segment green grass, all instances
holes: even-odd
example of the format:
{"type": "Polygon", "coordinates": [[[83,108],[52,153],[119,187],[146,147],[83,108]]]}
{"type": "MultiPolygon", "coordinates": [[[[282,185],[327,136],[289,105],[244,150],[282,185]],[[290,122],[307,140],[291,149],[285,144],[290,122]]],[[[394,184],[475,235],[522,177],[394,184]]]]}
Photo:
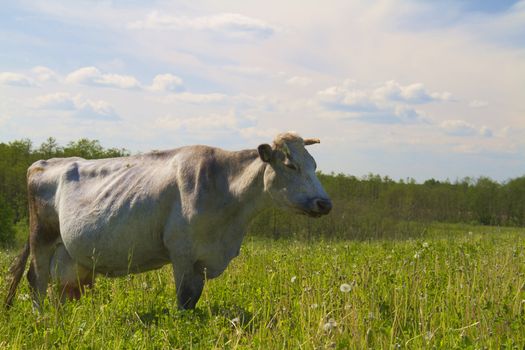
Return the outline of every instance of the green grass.
{"type": "MultiPolygon", "coordinates": [[[[387,349],[454,348],[481,349],[510,348],[523,349],[525,345],[525,230],[443,225],[434,225],[423,237],[413,240],[356,242],[350,241],[322,241],[300,242],[288,240],[276,241],[248,238],[239,255],[220,278],[208,282],[195,311],[178,312],[175,306],[175,293],[171,271],[168,267],[154,272],[116,279],[98,278],[94,289],[78,301],[55,307],[51,301],[40,315],[33,312],[29,300],[27,282],[23,280],[14,308],[0,314],[0,348],[128,348],[132,349],[169,348],[252,348],[271,349],[356,348],[387,349]],[[340,289],[342,284],[348,284],[350,291],[344,293],[340,289]]],[[[6,284],[4,277],[14,253],[4,251],[0,253],[1,297],[5,295],[6,284]]]]}

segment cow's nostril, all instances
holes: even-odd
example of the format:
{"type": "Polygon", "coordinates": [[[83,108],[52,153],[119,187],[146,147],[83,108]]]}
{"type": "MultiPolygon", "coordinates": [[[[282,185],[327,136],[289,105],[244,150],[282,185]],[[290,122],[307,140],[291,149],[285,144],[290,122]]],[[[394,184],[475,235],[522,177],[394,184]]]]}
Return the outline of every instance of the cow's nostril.
{"type": "Polygon", "coordinates": [[[317,199],[315,202],[318,210],[320,213],[327,214],[332,208],[332,204],[331,200],[327,199],[317,199]]]}

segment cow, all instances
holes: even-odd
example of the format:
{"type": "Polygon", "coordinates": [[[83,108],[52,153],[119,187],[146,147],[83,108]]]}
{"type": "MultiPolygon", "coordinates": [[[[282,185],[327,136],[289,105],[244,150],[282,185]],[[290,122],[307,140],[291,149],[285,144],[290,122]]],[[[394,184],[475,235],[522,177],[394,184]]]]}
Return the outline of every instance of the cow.
{"type": "Polygon", "coordinates": [[[41,160],[32,164],[27,171],[30,232],[26,245],[11,267],[12,278],[5,304],[10,307],[29,258],[30,266],[27,274],[34,306],[39,310],[46,295],[49,281],[56,281],[63,299],[78,299],[85,287],[93,284],[95,275],[120,276],[157,269],[167,264],[172,264],[179,309],[194,309],[207,279],[218,277],[238,253],[250,220],[262,210],[273,204],[313,218],[328,214],[333,204],[316,176],[316,162],[304,146],[319,143],[319,139],[304,139],[295,133],[289,132],[277,135],[272,144],[260,144],[256,150],[227,151],[219,148],[199,145],[118,158],[88,160],[76,157],[41,160]]]}

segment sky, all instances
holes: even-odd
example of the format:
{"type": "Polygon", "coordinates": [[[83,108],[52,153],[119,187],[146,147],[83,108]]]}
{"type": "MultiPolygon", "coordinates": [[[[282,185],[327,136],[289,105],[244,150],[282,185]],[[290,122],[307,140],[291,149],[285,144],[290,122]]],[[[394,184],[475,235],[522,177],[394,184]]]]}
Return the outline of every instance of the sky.
{"type": "Polygon", "coordinates": [[[525,175],[525,1],[418,0],[250,1],[241,0],[205,1],[112,1],[6,0],[0,10],[0,143],[28,137],[37,146],[52,135],[63,145],[83,137],[99,140],[105,147],[123,147],[135,152],[173,148],[191,144],[206,144],[231,150],[255,148],[262,143],[270,143],[278,132],[295,131],[304,137],[318,137],[322,144],[308,146],[321,171],[363,176],[372,173],[399,179],[413,178],[420,182],[433,177],[440,180],[487,176],[499,181],[525,175]]]}

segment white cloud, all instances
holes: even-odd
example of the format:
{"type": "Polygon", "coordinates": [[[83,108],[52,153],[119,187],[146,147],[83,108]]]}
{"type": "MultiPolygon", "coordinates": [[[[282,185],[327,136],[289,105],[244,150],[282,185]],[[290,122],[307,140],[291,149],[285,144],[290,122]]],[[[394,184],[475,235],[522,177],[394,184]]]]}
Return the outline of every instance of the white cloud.
{"type": "Polygon", "coordinates": [[[219,93],[215,93],[201,94],[186,92],[172,94],[163,98],[162,101],[167,103],[174,102],[182,102],[194,104],[205,104],[220,103],[225,101],[228,97],[227,95],[219,93]]]}
{"type": "Polygon", "coordinates": [[[71,83],[81,83],[83,84],[88,83],[92,83],[103,74],[95,67],[84,67],[71,72],[66,78],[66,82],[71,83]]]}
{"type": "Polygon", "coordinates": [[[10,72],[0,72],[0,84],[13,86],[28,87],[36,86],[35,82],[30,78],[22,74],[10,72]]]}
{"type": "Polygon", "coordinates": [[[1,113],[0,114],[0,126],[6,123],[11,117],[8,115],[1,113]]]}
{"type": "Polygon", "coordinates": [[[318,95],[322,104],[329,108],[341,110],[361,112],[366,111],[376,111],[384,109],[387,106],[395,105],[400,103],[413,104],[419,104],[428,103],[436,101],[447,101],[451,99],[451,94],[447,92],[437,92],[429,93],[421,83],[416,83],[404,86],[394,81],[388,81],[376,88],[359,87],[356,81],[352,80],[345,80],[342,85],[337,86],[333,86],[319,92],[318,95]]]}
{"type": "Polygon", "coordinates": [[[491,130],[487,127],[483,126],[479,128],[470,123],[463,120],[446,120],[442,122],[439,126],[446,134],[453,136],[475,136],[477,135],[485,137],[491,137],[493,134],[491,130]]]}
{"type": "Polygon", "coordinates": [[[286,83],[290,85],[301,86],[306,86],[310,85],[312,81],[310,78],[302,76],[293,76],[286,81],[286,83]]]}
{"type": "Polygon", "coordinates": [[[116,113],[113,108],[108,102],[101,100],[85,100],[83,101],[79,101],[77,106],[78,108],[77,113],[76,111],[75,116],[80,118],[101,120],[114,121],[121,119],[116,113]]]}
{"type": "Polygon", "coordinates": [[[72,116],[77,118],[101,120],[115,121],[120,119],[112,106],[108,102],[101,100],[90,100],[79,94],[74,96],[68,93],[61,92],[57,93],[39,96],[35,98],[34,108],[61,111],[72,111],[72,116]]]}
{"type": "Polygon", "coordinates": [[[74,110],[78,108],[75,102],[75,98],[68,93],[62,92],[57,93],[39,96],[35,100],[34,107],[40,109],[65,110],[74,110]]]}
{"type": "Polygon", "coordinates": [[[372,100],[370,94],[362,90],[352,90],[339,86],[333,86],[318,92],[318,97],[323,106],[329,109],[344,111],[355,112],[377,111],[381,108],[377,107],[377,103],[372,100]]]}
{"type": "Polygon", "coordinates": [[[236,13],[222,13],[213,15],[197,17],[191,17],[167,15],[163,15],[156,11],[149,14],[145,19],[129,23],[127,28],[134,29],[147,29],[170,30],[184,29],[199,30],[207,30],[221,33],[232,37],[247,38],[265,38],[271,36],[274,32],[274,28],[265,22],[261,20],[249,17],[236,13]]]}
{"type": "Polygon", "coordinates": [[[182,91],[184,88],[182,79],[174,75],[170,74],[161,74],[154,77],[152,84],[150,89],[154,91],[168,91],[175,92],[182,91]]]}
{"type": "Polygon", "coordinates": [[[482,126],[479,131],[480,135],[484,137],[492,137],[493,135],[493,133],[491,129],[486,126],[482,126]]]}
{"type": "Polygon", "coordinates": [[[264,70],[260,67],[252,66],[232,65],[228,65],[221,68],[227,71],[232,72],[238,74],[248,76],[260,76],[264,74],[264,70]]]}
{"type": "Polygon", "coordinates": [[[435,101],[447,101],[451,99],[451,94],[447,92],[437,92],[429,93],[421,83],[415,83],[404,86],[395,81],[391,80],[386,82],[379,87],[373,90],[372,97],[374,100],[379,102],[384,101],[399,101],[411,104],[418,104],[427,103],[435,101]]]}
{"type": "Polygon", "coordinates": [[[239,130],[240,134],[243,138],[252,140],[254,138],[267,140],[271,140],[278,134],[284,131],[279,129],[274,128],[270,128],[264,129],[258,126],[253,126],[255,127],[249,127],[243,128],[239,130]]]}
{"type": "Polygon", "coordinates": [[[72,72],[67,76],[65,81],[68,83],[72,83],[88,85],[110,87],[124,89],[135,89],[140,88],[140,84],[138,80],[132,76],[127,75],[109,74],[103,74],[98,68],[91,66],[81,68],[72,72]]]}
{"type": "Polygon", "coordinates": [[[331,111],[349,113],[354,115],[343,115],[347,118],[358,119],[366,122],[392,124],[393,123],[407,123],[427,121],[425,116],[411,106],[429,103],[437,101],[447,101],[451,99],[451,94],[446,92],[439,93],[435,92],[431,93],[426,90],[423,84],[419,83],[411,84],[404,86],[394,81],[388,81],[377,87],[360,86],[356,80],[345,80],[341,85],[333,86],[320,91],[317,94],[318,101],[323,108],[331,111]]]}
{"type": "Polygon", "coordinates": [[[486,107],[488,104],[488,102],[480,100],[472,100],[471,102],[470,100],[469,106],[473,108],[479,108],[486,107]]]}
{"type": "Polygon", "coordinates": [[[233,131],[239,132],[244,129],[253,127],[257,121],[254,117],[246,116],[241,117],[232,111],[224,114],[211,114],[203,116],[188,117],[186,118],[167,116],[156,119],[155,123],[156,127],[173,131],[183,131],[197,134],[202,133],[233,131]]]}
{"type": "Polygon", "coordinates": [[[54,81],[58,80],[58,76],[54,71],[47,67],[43,66],[37,66],[32,69],[32,73],[36,75],[36,79],[41,82],[54,81]]]}

